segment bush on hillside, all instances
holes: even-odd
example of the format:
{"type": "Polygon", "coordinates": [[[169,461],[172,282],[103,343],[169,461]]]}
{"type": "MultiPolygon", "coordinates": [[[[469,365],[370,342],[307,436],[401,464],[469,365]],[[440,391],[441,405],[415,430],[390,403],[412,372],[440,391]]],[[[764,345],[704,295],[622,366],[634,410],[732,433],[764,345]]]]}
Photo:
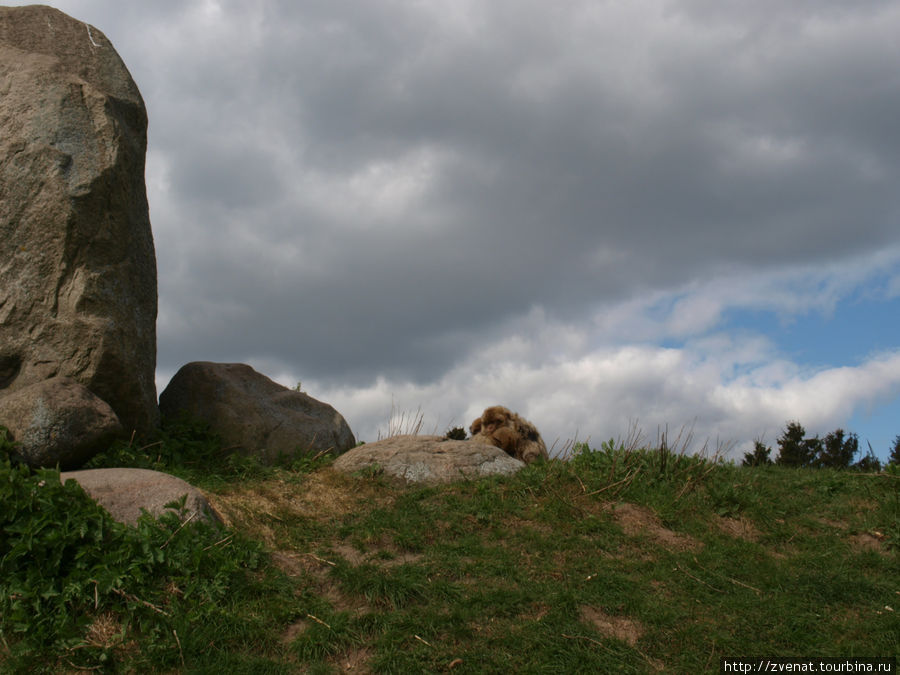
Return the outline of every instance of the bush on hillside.
{"type": "Polygon", "coordinates": [[[148,658],[157,666],[168,668],[180,666],[184,653],[174,637],[187,616],[197,625],[212,624],[227,618],[231,604],[247,594],[251,571],[262,564],[262,545],[240,538],[214,525],[192,521],[185,526],[177,513],[171,511],[157,520],[145,513],[134,528],[116,522],[71,479],[61,484],[58,470],[30,470],[26,465],[12,465],[8,455],[13,446],[0,428],[0,599],[0,636],[7,651],[4,666],[16,672],[38,672],[56,667],[40,658],[50,650],[67,656],[70,666],[88,670],[114,666],[117,650],[125,648],[129,633],[137,631],[151,642],[148,658]],[[101,620],[112,626],[106,641],[96,639],[96,624],[101,620]]]}

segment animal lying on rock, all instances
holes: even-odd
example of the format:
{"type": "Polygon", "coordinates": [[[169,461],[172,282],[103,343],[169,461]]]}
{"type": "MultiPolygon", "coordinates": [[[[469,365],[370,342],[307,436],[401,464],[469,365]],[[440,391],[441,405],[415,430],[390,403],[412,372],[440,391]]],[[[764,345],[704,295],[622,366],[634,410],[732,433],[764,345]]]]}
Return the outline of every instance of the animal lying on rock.
{"type": "Polygon", "coordinates": [[[549,459],[546,446],[535,426],[517,414],[502,406],[497,405],[486,408],[480,417],[473,421],[470,427],[471,439],[489,443],[500,448],[510,455],[526,463],[532,462],[540,458],[549,459]]]}

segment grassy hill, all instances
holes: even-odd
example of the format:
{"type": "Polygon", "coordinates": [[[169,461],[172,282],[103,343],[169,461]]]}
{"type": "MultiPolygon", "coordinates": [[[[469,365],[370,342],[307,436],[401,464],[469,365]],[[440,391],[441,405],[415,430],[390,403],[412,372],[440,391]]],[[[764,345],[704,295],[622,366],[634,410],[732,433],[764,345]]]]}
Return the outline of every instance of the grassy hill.
{"type": "Polygon", "coordinates": [[[135,529],[114,524],[73,485],[60,486],[54,472],[28,473],[7,464],[0,471],[0,500],[7,512],[0,520],[0,668],[14,672],[215,672],[227,673],[506,672],[716,672],[722,656],[897,656],[900,652],[900,476],[766,467],[747,468],[655,450],[580,446],[573,459],[530,465],[516,476],[428,487],[400,487],[374,472],[356,476],[338,475],[325,460],[302,460],[290,468],[266,469],[245,461],[209,461],[216,449],[207,442],[169,438],[168,466],[161,451],[154,463],[203,487],[229,526],[224,530],[193,524],[181,528],[177,518],[146,519],[135,529]]]}

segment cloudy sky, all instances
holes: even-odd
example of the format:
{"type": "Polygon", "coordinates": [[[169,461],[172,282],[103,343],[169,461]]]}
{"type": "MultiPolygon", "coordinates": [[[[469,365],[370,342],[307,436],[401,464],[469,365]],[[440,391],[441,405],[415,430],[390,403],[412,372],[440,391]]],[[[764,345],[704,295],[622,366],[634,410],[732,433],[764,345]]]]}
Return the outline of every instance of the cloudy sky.
{"type": "Polygon", "coordinates": [[[533,420],[549,444],[623,436],[635,420],[652,441],[660,428],[692,426],[696,444],[734,442],[736,456],[757,436],[772,446],[787,420],[799,420],[811,434],[844,427],[884,458],[900,426],[900,2],[894,0],[611,0],[547,2],[543,0],[54,0],[50,4],[103,30],[122,55],[144,96],[150,118],[147,182],[159,267],[158,384],[161,390],[178,367],[192,360],[246,362],[285,385],[294,385],[341,410],[359,439],[371,441],[387,431],[391,415],[424,413],[424,432],[470,423],[486,405],[503,404],[533,420]]]}

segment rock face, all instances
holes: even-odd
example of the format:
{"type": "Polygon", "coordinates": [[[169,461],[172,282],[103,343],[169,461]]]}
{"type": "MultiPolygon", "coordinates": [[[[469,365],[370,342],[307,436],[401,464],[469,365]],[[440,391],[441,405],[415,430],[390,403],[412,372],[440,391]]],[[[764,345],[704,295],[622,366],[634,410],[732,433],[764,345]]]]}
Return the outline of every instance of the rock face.
{"type": "Polygon", "coordinates": [[[523,462],[510,456],[502,450],[493,445],[472,440],[465,441],[451,440],[438,436],[423,436],[401,435],[354,448],[337,459],[333,465],[335,469],[347,473],[353,473],[361,470],[376,469],[408,483],[441,483],[493,475],[511,475],[525,466],[523,462]]]}
{"type": "Polygon", "coordinates": [[[324,452],[339,454],[356,445],[354,437],[344,418],[331,406],[302,393],[285,388],[244,364],[225,364],[195,361],[184,366],[178,371],[160,397],[160,408],[163,415],[173,418],[183,414],[209,424],[212,431],[221,436],[225,447],[256,456],[265,463],[272,463],[283,457],[324,452]]]}
{"type": "Polygon", "coordinates": [[[53,467],[57,465],[64,469],[77,468],[123,433],[119,420],[109,405],[94,395],[84,386],[69,378],[55,377],[20,389],[0,399],[0,419],[9,430],[10,440],[17,442],[19,458],[32,467],[53,467]]]}
{"type": "Polygon", "coordinates": [[[155,389],[157,287],[155,258],[144,179],[147,121],[143,100],[129,72],[105,36],[98,30],[47,6],[0,7],[0,294],[0,396],[58,375],[75,379],[112,407],[127,431],[147,431],[158,423],[155,389]]]}
{"type": "Polygon", "coordinates": [[[203,493],[185,481],[169,474],[145,469],[117,468],[107,468],[60,473],[60,479],[63,484],[70,478],[79,483],[83,489],[118,521],[133,525],[138,520],[142,509],[157,517],[166,512],[166,504],[185,498],[186,518],[194,520],[198,518],[212,522],[222,521],[212,508],[203,493]]]}

